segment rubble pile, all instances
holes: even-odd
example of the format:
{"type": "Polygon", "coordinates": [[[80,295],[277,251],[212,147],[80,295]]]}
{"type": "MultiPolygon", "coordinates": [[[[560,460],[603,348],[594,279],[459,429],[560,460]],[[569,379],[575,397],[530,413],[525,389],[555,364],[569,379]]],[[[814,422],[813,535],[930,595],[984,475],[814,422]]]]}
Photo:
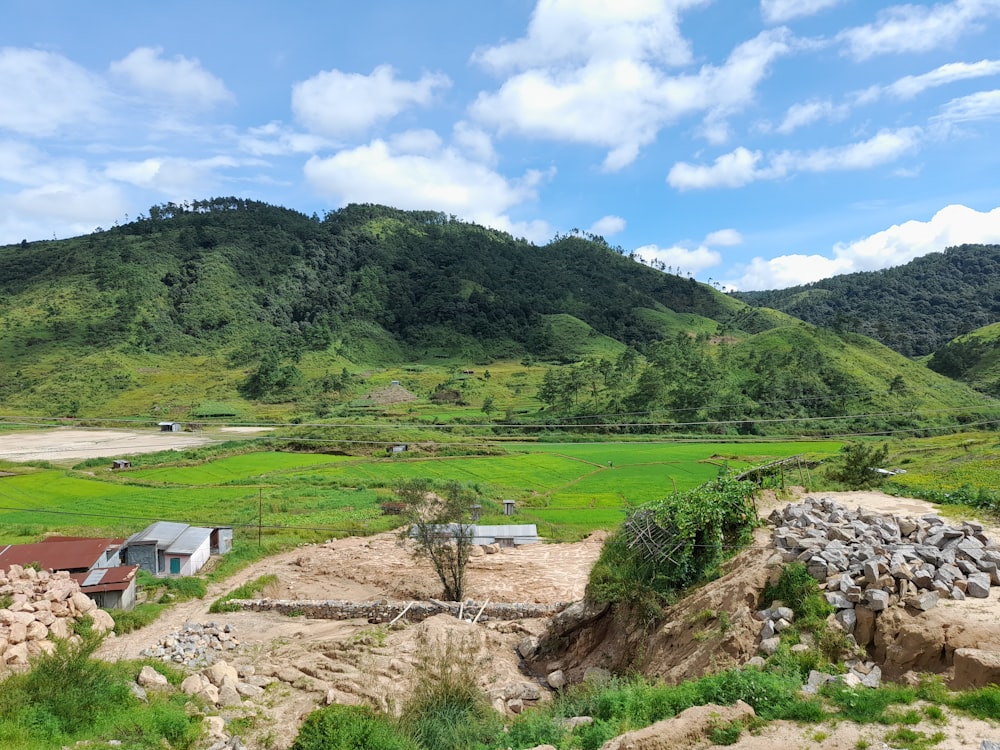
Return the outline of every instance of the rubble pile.
{"type": "Polygon", "coordinates": [[[52,637],[67,639],[73,636],[76,621],[86,616],[91,617],[93,629],[103,633],[114,628],[114,621],[108,613],[98,608],[94,601],[81,592],[78,583],[70,578],[66,571],[52,573],[12,564],[6,572],[0,570],[0,666],[22,667],[27,665],[29,658],[43,652],[51,653],[55,646],[52,637]]]}
{"type": "Polygon", "coordinates": [[[874,618],[879,612],[898,605],[924,612],[934,607],[940,599],[988,598],[991,585],[1000,585],[1000,546],[986,538],[981,524],[967,521],[958,526],[949,525],[932,513],[916,519],[885,515],[860,508],[850,511],[829,499],[808,498],[802,503],[774,511],[769,519],[776,527],[772,535],[784,562],[803,561],[811,575],[825,585],[825,597],[836,610],[836,619],[863,647],[872,641],[874,618]]]}
{"type": "Polygon", "coordinates": [[[202,624],[187,622],[181,630],[163,637],[156,645],[142,650],[141,656],[168,661],[195,669],[199,669],[214,663],[220,654],[238,651],[240,644],[235,634],[233,626],[229,624],[206,623],[202,624]]]}

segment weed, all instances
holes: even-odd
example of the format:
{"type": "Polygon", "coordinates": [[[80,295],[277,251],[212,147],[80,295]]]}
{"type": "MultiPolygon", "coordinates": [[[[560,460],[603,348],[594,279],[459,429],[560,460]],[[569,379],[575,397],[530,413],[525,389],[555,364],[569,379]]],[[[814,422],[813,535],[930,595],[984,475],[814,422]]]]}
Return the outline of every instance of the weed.
{"type": "Polygon", "coordinates": [[[922,732],[913,730],[903,727],[887,734],[885,739],[893,745],[910,750],[925,750],[941,742],[944,738],[943,733],[939,732],[929,736],[922,732]]]}
{"type": "Polygon", "coordinates": [[[209,608],[209,612],[213,613],[237,611],[238,607],[229,602],[235,599],[253,599],[268,587],[277,584],[278,580],[277,576],[273,574],[266,574],[244,584],[238,587],[231,592],[216,600],[209,608]]]}
{"type": "Polygon", "coordinates": [[[714,726],[710,728],[708,736],[712,744],[725,746],[735,744],[739,739],[744,729],[743,724],[739,721],[734,721],[724,726],[714,726]]]}
{"type": "Polygon", "coordinates": [[[827,732],[822,730],[818,730],[812,733],[812,740],[818,743],[822,743],[830,736],[827,732]]]}

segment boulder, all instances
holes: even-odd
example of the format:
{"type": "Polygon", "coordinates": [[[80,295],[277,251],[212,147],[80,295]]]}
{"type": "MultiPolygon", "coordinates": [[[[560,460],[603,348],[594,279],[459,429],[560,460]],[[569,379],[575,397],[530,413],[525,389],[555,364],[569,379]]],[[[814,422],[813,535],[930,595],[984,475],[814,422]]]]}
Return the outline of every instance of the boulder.
{"type": "Polygon", "coordinates": [[[136,681],[141,686],[148,689],[162,689],[168,687],[169,684],[166,677],[158,672],[152,666],[144,665],[141,670],[136,681]]]}
{"type": "Polygon", "coordinates": [[[966,690],[978,688],[993,684],[1000,684],[1000,652],[969,648],[957,648],[954,653],[954,676],[951,682],[951,688],[955,690],[966,690]]]}
{"type": "Polygon", "coordinates": [[[731,723],[735,721],[745,721],[756,717],[752,707],[742,701],[738,701],[734,706],[721,706],[710,704],[689,708],[672,718],[658,722],[646,728],[627,733],[609,741],[602,746],[602,750],[683,750],[703,744],[706,736],[712,727],[731,723]]]}

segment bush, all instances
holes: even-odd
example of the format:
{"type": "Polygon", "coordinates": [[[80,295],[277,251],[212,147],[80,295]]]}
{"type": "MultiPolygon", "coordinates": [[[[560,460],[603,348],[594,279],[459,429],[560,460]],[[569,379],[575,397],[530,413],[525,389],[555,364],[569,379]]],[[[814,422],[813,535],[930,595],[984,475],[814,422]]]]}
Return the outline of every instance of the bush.
{"type": "Polygon", "coordinates": [[[817,580],[810,576],[804,562],[792,562],[784,567],[777,582],[766,586],[763,593],[762,605],[766,607],[776,600],[780,600],[795,613],[797,623],[800,628],[813,629],[821,626],[834,610],[821,594],[817,580]]]}
{"type": "Polygon", "coordinates": [[[126,634],[150,624],[158,618],[164,609],[162,605],[150,603],[136,605],[131,611],[116,609],[108,611],[115,623],[114,632],[118,635],[126,634]]]}
{"type": "Polygon", "coordinates": [[[393,750],[419,750],[419,746],[398,729],[388,717],[378,714],[365,707],[333,705],[313,712],[306,719],[291,750],[393,750]]]}
{"type": "Polygon", "coordinates": [[[880,447],[870,446],[864,443],[856,442],[844,446],[841,450],[841,454],[838,464],[832,467],[827,473],[830,478],[845,485],[851,489],[863,489],[881,484],[884,480],[883,476],[873,470],[886,462],[889,452],[888,444],[884,444],[880,447]]]}
{"type": "Polygon", "coordinates": [[[277,576],[273,574],[266,574],[244,584],[238,587],[231,592],[216,600],[209,608],[209,613],[215,613],[237,611],[237,606],[228,603],[234,599],[253,599],[266,588],[279,582],[277,576]]]}

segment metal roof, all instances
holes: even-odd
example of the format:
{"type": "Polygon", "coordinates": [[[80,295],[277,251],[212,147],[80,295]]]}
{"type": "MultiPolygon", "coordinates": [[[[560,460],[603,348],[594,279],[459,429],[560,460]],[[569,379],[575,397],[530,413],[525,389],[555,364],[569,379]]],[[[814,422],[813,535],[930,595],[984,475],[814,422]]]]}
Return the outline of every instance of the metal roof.
{"type": "Polygon", "coordinates": [[[126,545],[153,543],[165,547],[170,546],[189,526],[180,522],[158,521],[150,525],[144,530],[133,535],[127,540],[126,545]]]}
{"type": "Polygon", "coordinates": [[[212,529],[200,527],[188,527],[165,550],[166,554],[184,555],[188,555],[192,554],[208,540],[210,539],[212,529]]]}
{"type": "Polygon", "coordinates": [[[107,591],[126,590],[131,584],[139,567],[138,565],[96,569],[85,573],[71,574],[71,578],[77,581],[85,593],[95,593],[107,591]]]}
{"type": "Polygon", "coordinates": [[[495,525],[487,526],[481,525],[474,527],[475,536],[480,537],[484,537],[488,536],[501,538],[524,537],[528,537],[537,536],[537,527],[534,523],[525,525],[495,525]]]}
{"type": "Polygon", "coordinates": [[[11,564],[24,565],[38,563],[44,569],[55,570],[88,569],[101,560],[108,549],[120,547],[120,540],[105,538],[88,538],[71,540],[49,541],[31,544],[13,545],[0,549],[0,569],[7,569],[11,564]]]}

